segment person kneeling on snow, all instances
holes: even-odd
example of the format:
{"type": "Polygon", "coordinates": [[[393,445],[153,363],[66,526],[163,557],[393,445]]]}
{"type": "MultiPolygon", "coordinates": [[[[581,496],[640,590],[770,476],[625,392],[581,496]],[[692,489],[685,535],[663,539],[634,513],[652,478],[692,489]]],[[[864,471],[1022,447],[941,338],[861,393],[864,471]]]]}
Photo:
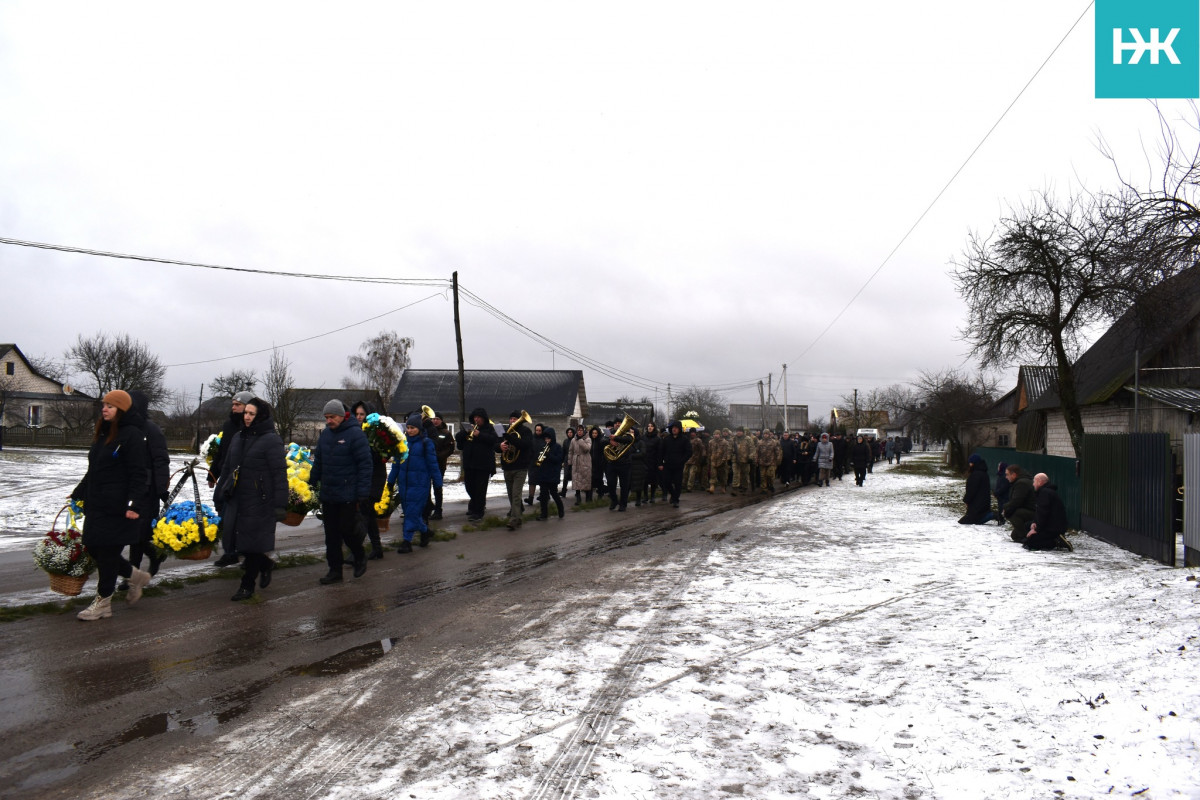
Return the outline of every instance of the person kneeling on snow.
{"type": "Polygon", "coordinates": [[[1065,538],[1067,527],[1067,518],[1065,506],[1057,492],[1057,488],[1045,473],[1039,473],[1032,479],[1035,492],[1035,517],[1023,546],[1030,550],[1052,550],[1060,547],[1072,551],[1073,547],[1065,538]]]}
{"type": "Polygon", "coordinates": [[[423,516],[430,494],[431,486],[442,489],[442,476],[437,459],[435,443],[423,433],[421,414],[413,414],[406,421],[406,434],[409,454],[406,459],[394,465],[388,481],[391,492],[398,492],[404,516],[403,541],[398,548],[398,553],[411,553],[414,534],[420,532],[419,545],[427,548],[432,536],[423,516]]]}
{"type": "Polygon", "coordinates": [[[959,524],[984,524],[992,519],[990,482],[986,462],[977,454],[972,454],[968,459],[969,470],[967,475],[966,488],[963,500],[967,507],[967,513],[959,520],[959,524]]]}

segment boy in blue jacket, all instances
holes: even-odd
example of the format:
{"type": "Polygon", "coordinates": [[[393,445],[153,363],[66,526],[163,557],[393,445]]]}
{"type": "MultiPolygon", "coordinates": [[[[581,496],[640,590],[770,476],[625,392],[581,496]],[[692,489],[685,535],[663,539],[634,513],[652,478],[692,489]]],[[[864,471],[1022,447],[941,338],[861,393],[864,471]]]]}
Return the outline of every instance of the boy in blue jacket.
{"type": "Polygon", "coordinates": [[[437,459],[435,444],[423,433],[421,415],[413,414],[408,417],[405,430],[408,447],[407,458],[393,466],[388,482],[392,493],[398,492],[404,515],[403,541],[398,548],[398,553],[411,553],[414,534],[420,532],[419,546],[427,548],[432,536],[423,516],[430,494],[431,486],[442,489],[442,476],[437,459]]]}

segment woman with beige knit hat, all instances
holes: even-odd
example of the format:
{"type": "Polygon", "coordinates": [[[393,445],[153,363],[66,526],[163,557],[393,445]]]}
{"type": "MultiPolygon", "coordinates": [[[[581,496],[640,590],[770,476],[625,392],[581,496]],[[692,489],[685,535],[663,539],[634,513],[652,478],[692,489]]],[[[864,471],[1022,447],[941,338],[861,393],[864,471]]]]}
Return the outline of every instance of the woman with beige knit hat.
{"type": "Polygon", "coordinates": [[[88,454],[88,470],[70,497],[82,502],[85,516],[83,543],[98,566],[98,593],[92,604],[77,615],[80,620],[92,621],[112,616],[111,601],[118,577],[128,578],[127,602],[136,604],[151,577],[149,573],[134,567],[120,555],[124,547],[138,543],[139,537],[138,519],[143,510],[140,505],[147,492],[150,476],[144,434],[133,422],[130,415],[136,415],[131,396],[123,390],[113,390],[103,396],[100,418],[96,424],[93,442],[88,454]]]}

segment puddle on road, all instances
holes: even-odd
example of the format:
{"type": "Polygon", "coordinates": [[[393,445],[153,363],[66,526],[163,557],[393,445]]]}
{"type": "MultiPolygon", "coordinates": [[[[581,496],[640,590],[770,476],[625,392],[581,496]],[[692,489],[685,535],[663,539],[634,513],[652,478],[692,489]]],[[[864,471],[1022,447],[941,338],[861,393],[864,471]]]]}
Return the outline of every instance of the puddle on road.
{"type": "Polygon", "coordinates": [[[117,747],[172,731],[185,731],[191,734],[211,735],[216,733],[218,727],[242,716],[250,710],[264,690],[286,677],[332,677],[345,675],[375,663],[392,650],[398,639],[387,638],[351,648],[310,664],[290,668],[276,676],[255,682],[243,688],[212,697],[205,701],[211,707],[198,713],[185,714],[180,708],[142,717],[128,728],[96,745],[87,748],[82,741],[74,745],[85,752],[84,763],[90,763],[117,747]]]}

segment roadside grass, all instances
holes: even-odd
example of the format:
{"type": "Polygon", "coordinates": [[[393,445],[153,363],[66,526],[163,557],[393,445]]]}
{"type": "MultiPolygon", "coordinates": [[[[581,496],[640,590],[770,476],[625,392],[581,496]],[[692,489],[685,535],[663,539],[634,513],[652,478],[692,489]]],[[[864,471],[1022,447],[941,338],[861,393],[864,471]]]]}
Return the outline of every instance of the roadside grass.
{"type": "Polygon", "coordinates": [[[925,456],[911,457],[892,468],[891,473],[934,479],[948,479],[946,480],[930,480],[928,486],[914,493],[914,499],[922,504],[942,508],[959,515],[965,510],[962,500],[965,476],[956,473],[944,465],[939,455],[935,457],[925,456]]]}
{"type": "MultiPolygon", "coordinates": [[[[86,589],[82,596],[63,600],[14,606],[0,606],[0,623],[12,622],[45,614],[60,615],[89,605],[94,595],[94,590],[89,593],[86,589]]],[[[145,597],[164,596],[170,591],[215,580],[239,580],[242,574],[241,568],[231,566],[206,572],[171,578],[156,578],[155,583],[142,591],[145,597]]],[[[325,563],[323,557],[307,553],[292,553],[278,557],[275,569],[287,569],[325,563]]]]}

